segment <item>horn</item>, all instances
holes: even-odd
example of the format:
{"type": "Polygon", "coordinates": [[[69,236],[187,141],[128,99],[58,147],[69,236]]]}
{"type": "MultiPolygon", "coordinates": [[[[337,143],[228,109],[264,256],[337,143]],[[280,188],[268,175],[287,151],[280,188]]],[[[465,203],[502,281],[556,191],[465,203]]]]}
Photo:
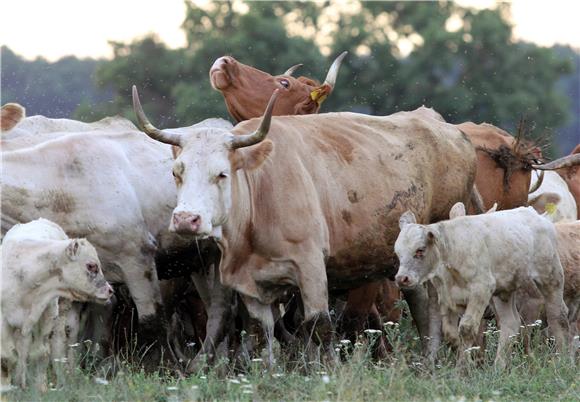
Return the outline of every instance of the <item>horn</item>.
{"type": "Polygon", "coordinates": [[[544,179],[544,170],[540,170],[540,172],[538,176],[538,179],[532,188],[529,189],[528,194],[530,194],[534,192],[539,189],[539,188],[542,184],[544,179]]]}
{"type": "Polygon", "coordinates": [[[544,170],[553,170],[570,167],[576,165],[580,165],[580,154],[573,154],[560,158],[549,163],[536,165],[532,165],[533,169],[544,170]]]}
{"type": "Polygon", "coordinates": [[[348,53],[349,52],[345,51],[339,55],[334,61],[329,70],[325,79],[324,84],[327,84],[334,88],[336,81],[337,75],[342,62],[348,53]]]}
{"type": "Polygon", "coordinates": [[[133,107],[137,118],[139,129],[155,140],[172,145],[181,146],[181,135],[166,132],[158,129],[152,125],[146,116],[142,108],[136,86],[134,84],[132,88],[133,107]]]}
{"type": "Polygon", "coordinates": [[[285,75],[292,76],[292,75],[296,70],[302,66],[304,65],[302,64],[296,64],[288,69],[283,75],[285,75]]]}
{"type": "Polygon", "coordinates": [[[250,146],[260,142],[265,139],[265,138],[268,133],[270,126],[273,109],[280,91],[277,88],[273,93],[270,99],[265,112],[263,116],[262,121],[259,127],[255,132],[250,134],[244,135],[235,136],[232,140],[231,145],[232,149],[235,149],[250,146]]]}

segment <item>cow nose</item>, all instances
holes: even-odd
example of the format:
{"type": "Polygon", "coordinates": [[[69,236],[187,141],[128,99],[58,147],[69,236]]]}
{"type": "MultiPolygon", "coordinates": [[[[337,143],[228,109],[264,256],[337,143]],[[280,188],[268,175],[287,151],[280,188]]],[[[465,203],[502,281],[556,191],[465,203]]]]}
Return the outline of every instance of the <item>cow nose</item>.
{"type": "Polygon", "coordinates": [[[107,284],[107,293],[108,297],[110,297],[114,294],[114,290],[112,286],[109,284],[107,284]]]}
{"type": "Polygon", "coordinates": [[[173,214],[173,222],[176,232],[197,232],[201,226],[202,223],[201,216],[196,214],[192,214],[188,212],[178,212],[173,214]]]}
{"type": "Polygon", "coordinates": [[[396,275],[395,279],[398,285],[402,287],[408,287],[412,285],[412,282],[411,278],[407,275],[396,275]]]}

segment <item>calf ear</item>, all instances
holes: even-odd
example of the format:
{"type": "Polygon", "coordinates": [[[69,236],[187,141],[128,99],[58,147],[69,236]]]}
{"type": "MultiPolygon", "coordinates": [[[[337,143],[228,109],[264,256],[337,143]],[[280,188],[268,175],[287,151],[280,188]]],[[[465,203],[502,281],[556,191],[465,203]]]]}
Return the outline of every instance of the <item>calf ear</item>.
{"type": "Polygon", "coordinates": [[[414,224],[417,222],[414,213],[409,210],[408,210],[400,216],[399,222],[399,226],[402,231],[403,227],[409,224],[414,224]]]}
{"type": "Polygon", "coordinates": [[[461,216],[465,216],[466,212],[464,204],[460,202],[456,202],[458,203],[454,204],[450,211],[449,216],[450,219],[454,219],[461,216]]]}
{"type": "Polygon", "coordinates": [[[528,201],[528,205],[532,206],[540,215],[546,212],[549,214],[553,214],[556,211],[558,203],[560,202],[561,198],[558,194],[554,193],[543,193],[533,198],[528,201]]]}
{"type": "Polygon", "coordinates": [[[80,242],[79,239],[72,239],[66,248],[66,253],[68,257],[72,260],[76,260],[78,256],[80,246],[80,242]]]}
{"type": "Polygon", "coordinates": [[[427,236],[427,245],[431,245],[435,243],[436,242],[436,238],[435,234],[431,231],[428,231],[427,236]]]}
{"type": "Polygon", "coordinates": [[[267,158],[273,150],[273,143],[267,139],[256,145],[234,151],[232,163],[234,171],[239,169],[250,170],[258,168],[267,158]]]}

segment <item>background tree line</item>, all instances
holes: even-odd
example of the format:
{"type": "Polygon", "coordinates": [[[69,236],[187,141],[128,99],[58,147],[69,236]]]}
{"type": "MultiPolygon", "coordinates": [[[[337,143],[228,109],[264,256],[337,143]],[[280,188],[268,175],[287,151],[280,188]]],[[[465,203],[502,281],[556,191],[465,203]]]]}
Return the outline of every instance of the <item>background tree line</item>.
{"type": "Polygon", "coordinates": [[[42,114],[52,117],[71,117],[91,121],[108,115],[121,114],[131,118],[130,89],[133,83],[140,87],[146,111],[159,126],[189,125],[208,117],[228,117],[221,95],[210,87],[208,76],[209,68],[215,59],[223,55],[232,55],[242,62],[278,75],[297,62],[305,64],[296,74],[322,80],[333,58],[345,49],[350,52],[339,75],[336,90],[323,105],[322,111],[354,111],[382,115],[426,105],[434,108],[448,121],[456,123],[465,121],[488,122],[512,131],[523,114],[535,123],[533,135],[553,135],[553,154],[568,153],[580,140],[579,101],[580,54],[569,47],[544,48],[530,43],[513,41],[509,18],[509,4],[501,4],[495,9],[474,10],[449,2],[369,2],[351,3],[346,7],[332,1],[321,3],[299,2],[214,2],[202,8],[188,1],[183,26],[188,45],[181,49],[170,49],[153,35],[128,43],[111,43],[115,57],[110,61],[83,60],[68,56],[52,64],[40,59],[28,63],[7,48],[2,47],[2,102],[17,101],[26,105],[30,114],[42,114]]]}

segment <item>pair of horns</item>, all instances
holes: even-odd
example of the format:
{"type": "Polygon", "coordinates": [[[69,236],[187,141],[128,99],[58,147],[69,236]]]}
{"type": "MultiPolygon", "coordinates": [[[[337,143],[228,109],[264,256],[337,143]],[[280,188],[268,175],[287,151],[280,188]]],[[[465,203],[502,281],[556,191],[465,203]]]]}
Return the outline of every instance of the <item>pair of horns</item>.
{"type": "MultiPolygon", "coordinates": [[[[182,146],[182,136],[176,133],[172,133],[158,129],[150,123],[144,112],[141,104],[136,86],[133,85],[132,90],[133,106],[137,119],[139,128],[150,137],[155,140],[168,144],[178,146],[182,146]]],[[[273,109],[279,94],[279,90],[277,88],[273,93],[270,99],[260,125],[256,131],[250,134],[234,136],[230,144],[233,149],[251,146],[264,140],[269,131],[273,109]]]]}
{"type": "MultiPolygon", "coordinates": [[[[324,84],[327,84],[334,88],[339,70],[343,60],[349,52],[344,51],[335,59],[330,68],[325,79],[324,84]]],[[[291,76],[297,69],[304,64],[296,64],[288,69],[283,75],[291,76]]]]}

